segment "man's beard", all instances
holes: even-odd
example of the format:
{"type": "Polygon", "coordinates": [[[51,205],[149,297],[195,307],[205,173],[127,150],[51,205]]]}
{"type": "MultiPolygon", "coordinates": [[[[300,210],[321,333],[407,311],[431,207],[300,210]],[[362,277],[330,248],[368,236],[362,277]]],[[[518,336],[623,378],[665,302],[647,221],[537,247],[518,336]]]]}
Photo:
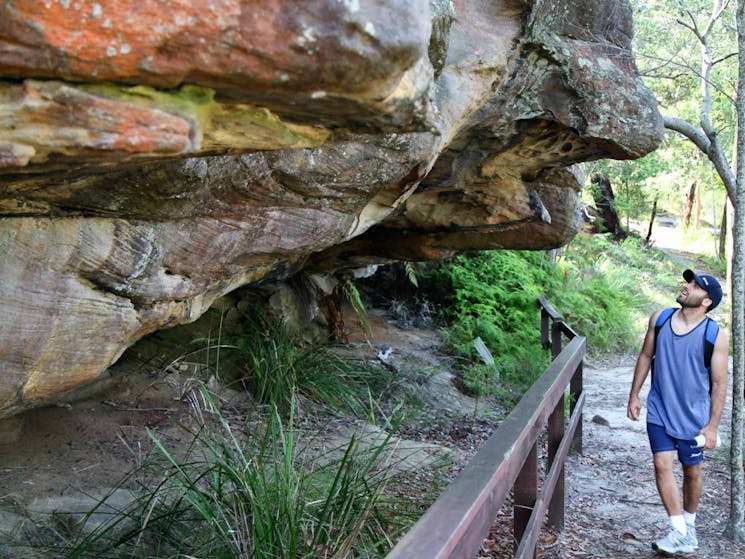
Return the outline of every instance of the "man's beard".
{"type": "Polygon", "coordinates": [[[696,308],[701,306],[703,301],[703,297],[699,299],[691,298],[690,294],[686,297],[681,294],[677,297],[676,302],[684,308],[696,308]]]}

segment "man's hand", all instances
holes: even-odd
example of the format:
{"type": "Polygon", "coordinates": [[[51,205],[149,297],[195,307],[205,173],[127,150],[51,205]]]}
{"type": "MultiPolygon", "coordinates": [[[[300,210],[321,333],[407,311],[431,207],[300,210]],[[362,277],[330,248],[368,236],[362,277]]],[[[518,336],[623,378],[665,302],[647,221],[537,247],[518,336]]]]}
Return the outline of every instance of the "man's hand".
{"type": "Polygon", "coordinates": [[[718,431],[717,427],[709,425],[706,425],[700,432],[699,434],[703,434],[706,438],[705,444],[703,447],[704,450],[712,450],[716,447],[718,431]]]}
{"type": "Polygon", "coordinates": [[[633,396],[632,394],[629,398],[627,409],[627,417],[634,421],[638,421],[640,416],[641,410],[641,402],[638,396],[633,396]]]}

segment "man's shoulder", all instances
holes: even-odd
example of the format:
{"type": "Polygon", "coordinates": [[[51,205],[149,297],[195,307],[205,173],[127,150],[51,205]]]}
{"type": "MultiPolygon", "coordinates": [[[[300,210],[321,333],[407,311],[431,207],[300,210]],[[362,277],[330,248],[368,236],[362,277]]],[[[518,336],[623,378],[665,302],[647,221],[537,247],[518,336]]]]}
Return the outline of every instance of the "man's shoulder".
{"type": "Polygon", "coordinates": [[[656,311],[652,314],[650,318],[650,322],[657,326],[661,326],[668,318],[672,316],[677,309],[674,307],[670,307],[668,308],[660,309],[656,311]]]}

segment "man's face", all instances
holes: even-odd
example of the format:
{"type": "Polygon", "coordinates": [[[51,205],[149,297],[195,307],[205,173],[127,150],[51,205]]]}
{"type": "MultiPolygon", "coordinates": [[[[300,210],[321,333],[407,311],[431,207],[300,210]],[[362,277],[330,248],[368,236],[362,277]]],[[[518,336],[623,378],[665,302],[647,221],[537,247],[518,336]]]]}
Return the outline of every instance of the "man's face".
{"type": "Polygon", "coordinates": [[[711,304],[708,293],[695,282],[695,280],[691,280],[683,289],[676,300],[678,304],[685,308],[694,308],[703,306],[705,300],[707,301],[707,305],[711,304]]]}

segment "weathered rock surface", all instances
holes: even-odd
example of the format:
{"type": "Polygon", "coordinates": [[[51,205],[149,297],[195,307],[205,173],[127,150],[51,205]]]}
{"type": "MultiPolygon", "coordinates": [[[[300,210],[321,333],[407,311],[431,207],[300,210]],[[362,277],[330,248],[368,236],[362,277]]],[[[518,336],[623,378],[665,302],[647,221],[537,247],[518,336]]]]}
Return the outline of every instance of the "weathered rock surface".
{"type": "Polygon", "coordinates": [[[656,148],[663,130],[653,97],[638,77],[630,51],[631,11],[626,1],[460,0],[393,0],[239,1],[15,0],[0,4],[0,248],[0,418],[40,404],[98,376],[130,344],[151,331],[196,319],[215,298],[245,283],[398,259],[428,259],[476,248],[554,248],[569,241],[578,229],[579,162],[606,157],[635,159],[656,148]]]}

